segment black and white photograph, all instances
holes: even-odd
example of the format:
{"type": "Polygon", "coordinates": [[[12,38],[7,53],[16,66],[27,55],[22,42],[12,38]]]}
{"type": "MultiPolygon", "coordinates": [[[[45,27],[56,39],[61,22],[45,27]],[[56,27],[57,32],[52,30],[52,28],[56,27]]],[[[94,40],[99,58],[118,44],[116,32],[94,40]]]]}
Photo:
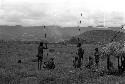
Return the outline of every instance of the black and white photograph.
{"type": "Polygon", "coordinates": [[[0,84],[125,84],[125,0],[0,0],[0,84]]]}

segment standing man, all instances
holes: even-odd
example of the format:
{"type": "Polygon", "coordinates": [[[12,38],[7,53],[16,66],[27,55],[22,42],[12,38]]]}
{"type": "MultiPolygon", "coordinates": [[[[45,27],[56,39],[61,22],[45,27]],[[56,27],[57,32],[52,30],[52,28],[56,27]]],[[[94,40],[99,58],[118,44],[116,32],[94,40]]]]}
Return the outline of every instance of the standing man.
{"type": "Polygon", "coordinates": [[[90,69],[91,69],[93,65],[93,58],[89,56],[89,60],[87,61],[89,61],[87,65],[85,66],[90,69]]]}
{"type": "Polygon", "coordinates": [[[78,50],[76,54],[79,56],[74,58],[76,59],[73,61],[75,68],[81,68],[82,62],[84,51],[81,46],[81,43],[78,43],[77,48],[78,46],[78,50]]]}
{"type": "Polygon", "coordinates": [[[95,48],[95,53],[94,53],[96,66],[98,67],[99,63],[99,53],[98,48],[95,48]]]}
{"type": "Polygon", "coordinates": [[[41,67],[43,59],[43,50],[45,49],[49,49],[47,47],[47,43],[45,43],[46,47],[43,46],[43,42],[40,42],[40,44],[38,48],[38,56],[37,54],[38,60],[38,69],[41,70],[41,67]]]}
{"type": "Polygon", "coordinates": [[[82,49],[81,44],[82,43],[78,43],[77,48],[78,46],[78,53],[77,53],[81,62],[83,59],[84,50],[82,49]]]}
{"type": "Polygon", "coordinates": [[[76,58],[73,60],[73,67],[76,68],[81,68],[81,59],[80,61],[78,57],[74,57],[76,58]]]}

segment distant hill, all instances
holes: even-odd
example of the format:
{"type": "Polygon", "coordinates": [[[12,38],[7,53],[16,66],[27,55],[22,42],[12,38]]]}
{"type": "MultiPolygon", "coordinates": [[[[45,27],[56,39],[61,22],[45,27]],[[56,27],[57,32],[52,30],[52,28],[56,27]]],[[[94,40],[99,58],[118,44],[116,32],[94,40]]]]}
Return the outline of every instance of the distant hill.
{"type": "Polygon", "coordinates": [[[111,40],[116,41],[121,41],[121,43],[124,39],[125,41],[125,33],[122,32],[118,33],[118,31],[110,30],[90,30],[92,31],[88,31],[81,34],[77,36],[73,37],[69,40],[66,42],[71,43],[77,43],[78,41],[78,37],[79,37],[81,42],[84,43],[103,43],[101,44],[109,43],[111,40]],[[114,38],[113,37],[116,33],[118,35],[113,39],[114,38]]]}
{"type": "Polygon", "coordinates": [[[0,26],[0,32],[1,36],[0,39],[3,40],[9,40],[24,41],[35,41],[44,40],[48,40],[52,42],[60,40],[62,38],[61,35],[62,37],[61,33],[59,33],[58,29],[59,29],[61,28],[51,26],[47,27],[49,26],[46,26],[46,30],[42,27],[44,26],[31,26],[27,27],[17,26],[0,26]],[[47,34],[47,38],[45,38],[45,33],[47,34]]]}
{"type": "MultiPolygon", "coordinates": [[[[4,26],[0,26],[0,40],[9,40],[24,41],[33,41],[46,40],[50,42],[57,42],[71,39],[74,36],[76,36],[87,31],[96,30],[105,30],[105,28],[100,28],[92,27],[88,26],[90,27],[80,27],[81,31],[79,33],[78,28],[79,27],[68,27],[52,26],[46,26],[46,30],[44,30],[43,26],[28,26],[26,27],[18,25],[16,26],[10,26],[2,25],[4,26]],[[46,31],[47,35],[47,38],[44,37],[46,31]]],[[[108,28],[107,30],[111,29],[112,28],[108,28]]],[[[120,28],[115,28],[118,29],[120,28]]]]}

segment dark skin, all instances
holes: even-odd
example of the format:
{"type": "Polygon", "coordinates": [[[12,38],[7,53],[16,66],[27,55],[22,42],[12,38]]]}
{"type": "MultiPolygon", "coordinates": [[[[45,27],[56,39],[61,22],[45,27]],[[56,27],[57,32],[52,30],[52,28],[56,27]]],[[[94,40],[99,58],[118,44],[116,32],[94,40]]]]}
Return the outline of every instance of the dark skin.
{"type": "Polygon", "coordinates": [[[99,59],[99,53],[98,48],[95,48],[95,53],[94,54],[95,58],[95,62],[98,67],[99,59]]]}
{"type": "Polygon", "coordinates": [[[84,59],[83,58],[84,51],[81,46],[81,43],[78,43],[77,48],[78,46],[78,53],[77,53],[79,57],[80,60],[84,59]]]}
{"type": "Polygon", "coordinates": [[[90,69],[92,67],[93,63],[93,58],[91,57],[89,57],[89,63],[85,66],[90,69]]]}
{"type": "Polygon", "coordinates": [[[77,67],[76,63],[77,64],[76,62],[78,61],[78,57],[75,57],[75,60],[73,60],[73,65],[76,69],[77,67]]]}
{"type": "Polygon", "coordinates": [[[41,42],[38,48],[38,56],[37,54],[38,60],[38,69],[42,70],[41,69],[41,68],[43,57],[43,51],[44,49],[48,49],[47,46],[47,43],[45,43],[46,46],[43,46],[43,42],[41,42]]]}
{"type": "Polygon", "coordinates": [[[73,64],[74,68],[80,68],[81,66],[81,59],[80,61],[79,57],[75,57],[75,60],[73,60],[73,64]]]}

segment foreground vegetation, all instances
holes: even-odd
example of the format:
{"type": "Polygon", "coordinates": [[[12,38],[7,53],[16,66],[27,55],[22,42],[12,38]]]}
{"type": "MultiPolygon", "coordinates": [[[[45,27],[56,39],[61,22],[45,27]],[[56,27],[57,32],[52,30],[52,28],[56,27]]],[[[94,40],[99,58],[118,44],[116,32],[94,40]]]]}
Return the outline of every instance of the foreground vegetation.
{"type": "MultiPolygon", "coordinates": [[[[48,44],[49,48],[44,54],[44,61],[48,60],[51,57],[55,57],[55,61],[56,67],[54,70],[47,70],[42,68],[42,70],[38,71],[37,66],[37,57],[36,59],[38,44],[36,43],[28,43],[28,44],[16,42],[10,42],[6,43],[0,43],[0,84],[123,84],[125,83],[124,78],[125,80],[124,74],[120,76],[108,75],[106,75],[103,71],[107,70],[106,69],[106,58],[104,57],[102,57],[100,63],[98,71],[94,71],[96,70],[95,67],[92,67],[92,69],[89,69],[84,66],[88,63],[88,57],[90,56],[94,58],[93,53],[94,55],[94,50],[98,45],[89,44],[85,44],[82,46],[85,51],[83,63],[82,68],[82,70],[78,69],[74,69],[72,65],[73,65],[72,62],[74,58],[75,55],[76,57],[76,49],[77,49],[75,45],[66,45],[68,46],[57,44],[48,44]],[[20,63],[19,65],[17,62],[20,58],[22,61],[21,65],[20,63]],[[48,57],[47,55],[48,52],[48,57]]],[[[115,68],[117,69],[117,59],[115,58],[113,58],[111,59],[113,63],[115,68]]]]}

